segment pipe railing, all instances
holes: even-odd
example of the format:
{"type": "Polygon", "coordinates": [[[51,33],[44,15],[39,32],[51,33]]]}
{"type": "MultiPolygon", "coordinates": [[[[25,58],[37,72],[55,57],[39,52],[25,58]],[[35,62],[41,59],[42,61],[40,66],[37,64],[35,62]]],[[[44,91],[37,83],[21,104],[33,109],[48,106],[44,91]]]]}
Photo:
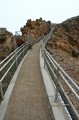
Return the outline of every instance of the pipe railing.
{"type": "Polygon", "coordinates": [[[65,103],[68,110],[72,118],[72,120],[79,120],[79,114],[75,107],[74,106],[71,100],[67,94],[60,80],[60,78],[63,82],[64,80],[64,82],[68,88],[72,93],[75,97],[77,101],[78,104],[79,102],[79,87],[74,81],[74,80],[69,77],[69,76],[60,66],[50,54],[45,48],[45,44],[50,37],[51,33],[50,35],[46,36],[43,40],[41,48],[42,54],[42,55],[44,58],[44,67],[47,66],[49,72],[52,78],[52,80],[53,80],[56,87],[56,92],[55,99],[56,101],[58,96],[58,92],[59,92],[64,102],[65,103]]]}
{"type": "MultiPolygon", "coordinates": [[[[1,62],[0,63],[0,102],[4,99],[4,95],[12,78],[18,66],[23,58],[27,52],[29,48],[30,43],[26,44],[28,43],[25,43],[23,44],[19,47],[17,48],[9,55],[1,62]]],[[[36,39],[34,44],[32,44],[32,46],[36,43],[40,41],[44,36],[43,34],[42,36],[41,36],[37,38],[36,39]]]]}
{"type": "Polygon", "coordinates": [[[24,44],[21,45],[21,46],[17,48],[9,55],[1,62],[0,63],[0,69],[3,65],[3,63],[4,65],[6,61],[8,61],[9,57],[10,59],[12,55],[13,57],[14,52],[18,51],[24,44]]]}
{"type": "Polygon", "coordinates": [[[28,44],[25,43],[19,47],[15,50],[7,57],[0,63],[0,96],[1,100],[0,101],[3,100],[6,89],[7,89],[10,82],[19,64],[27,52],[28,50],[28,44]]]}

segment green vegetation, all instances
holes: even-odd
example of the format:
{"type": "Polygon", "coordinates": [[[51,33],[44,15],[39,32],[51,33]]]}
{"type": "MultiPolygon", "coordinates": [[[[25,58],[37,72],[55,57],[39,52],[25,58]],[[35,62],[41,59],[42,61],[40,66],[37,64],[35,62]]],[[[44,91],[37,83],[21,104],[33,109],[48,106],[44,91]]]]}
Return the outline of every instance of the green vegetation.
{"type": "Polygon", "coordinates": [[[60,32],[55,32],[55,35],[61,38],[62,36],[60,32]]]}

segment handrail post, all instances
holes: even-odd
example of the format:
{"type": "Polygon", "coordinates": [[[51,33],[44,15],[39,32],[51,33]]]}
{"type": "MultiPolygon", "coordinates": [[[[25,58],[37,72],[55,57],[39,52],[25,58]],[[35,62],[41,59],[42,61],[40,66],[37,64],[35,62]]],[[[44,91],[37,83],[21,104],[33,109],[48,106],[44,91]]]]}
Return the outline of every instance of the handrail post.
{"type": "Polygon", "coordinates": [[[43,57],[43,41],[41,41],[41,57],[43,57]]]}
{"type": "Polygon", "coordinates": [[[16,68],[18,67],[17,58],[16,50],[15,49],[14,56],[15,56],[16,68]]]}
{"type": "Polygon", "coordinates": [[[29,45],[29,49],[32,49],[33,43],[31,33],[30,29],[28,32],[28,37],[29,45]]]}
{"type": "Polygon", "coordinates": [[[15,49],[14,54],[16,65],[16,69],[18,67],[17,60],[16,48],[16,43],[15,39],[16,41],[16,36],[18,33],[19,32],[15,31],[15,38],[14,43],[15,47],[14,45],[15,49]]]}
{"type": "Polygon", "coordinates": [[[3,94],[2,83],[0,81],[0,88],[1,98],[3,101],[4,97],[3,94]]]}
{"type": "Polygon", "coordinates": [[[46,65],[45,58],[45,52],[43,50],[44,62],[44,69],[46,65]]]}
{"type": "Polygon", "coordinates": [[[24,56],[24,45],[23,47],[23,58],[24,56]]]}
{"type": "Polygon", "coordinates": [[[57,75],[56,82],[56,86],[55,97],[55,101],[57,101],[58,95],[58,87],[59,87],[58,83],[59,75],[59,67],[57,67],[57,72],[56,77],[57,75]]]}

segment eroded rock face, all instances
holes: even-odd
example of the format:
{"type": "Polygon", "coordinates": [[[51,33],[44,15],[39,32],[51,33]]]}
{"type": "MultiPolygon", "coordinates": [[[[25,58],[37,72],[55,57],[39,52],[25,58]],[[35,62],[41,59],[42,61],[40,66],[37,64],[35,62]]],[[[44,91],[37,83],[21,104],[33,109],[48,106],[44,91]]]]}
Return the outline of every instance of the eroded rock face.
{"type": "Polygon", "coordinates": [[[0,28],[0,61],[1,61],[15,49],[15,44],[17,44],[13,41],[15,40],[12,33],[6,30],[8,29],[4,28],[0,28]]]}
{"type": "Polygon", "coordinates": [[[33,40],[34,39],[43,35],[47,32],[49,31],[51,24],[51,22],[49,21],[46,22],[44,19],[43,21],[41,17],[40,19],[36,19],[35,21],[30,20],[32,19],[27,20],[27,22],[25,26],[21,28],[22,35],[27,37],[30,33],[31,36],[33,40]]]}
{"type": "Polygon", "coordinates": [[[79,51],[79,16],[75,17],[69,19],[65,21],[60,24],[57,24],[57,25],[50,40],[48,41],[47,46],[50,48],[54,48],[59,49],[66,52],[71,53],[72,56],[73,54],[72,53],[73,49],[75,51],[79,51]]]}

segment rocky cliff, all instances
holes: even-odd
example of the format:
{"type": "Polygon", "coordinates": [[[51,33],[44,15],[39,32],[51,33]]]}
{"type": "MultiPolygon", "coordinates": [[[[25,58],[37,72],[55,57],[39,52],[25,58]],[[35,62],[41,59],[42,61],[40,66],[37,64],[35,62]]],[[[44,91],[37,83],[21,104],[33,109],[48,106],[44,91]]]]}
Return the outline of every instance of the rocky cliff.
{"type": "Polygon", "coordinates": [[[54,30],[53,34],[51,38],[48,42],[47,45],[48,49],[53,49],[54,48],[59,49],[66,52],[70,54],[73,54],[73,51],[76,51],[74,52],[79,54],[78,50],[79,52],[79,16],[76,17],[75,17],[68,19],[60,24],[57,24],[56,28],[54,30]]]}
{"type": "Polygon", "coordinates": [[[14,50],[15,46],[14,40],[15,40],[12,33],[6,30],[8,29],[5,28],[0,28],[0,62],[2,60],[14,50]]]}
{"type": "Polygon", "coordinates": [[[51,24],[51,22],[49,21],[46,22],[44,19],[43,21],[41,17],[40,19],[36,19],[35,21],[30,20],[32,19],[27,20],[26,26],[25,24],[21,29],[22,35],[22,36],[26,36],[27,37],[29,35],[31,35],[32,39],[34,39],[43,35],[47,32],[49,31],[51,24]]]}

